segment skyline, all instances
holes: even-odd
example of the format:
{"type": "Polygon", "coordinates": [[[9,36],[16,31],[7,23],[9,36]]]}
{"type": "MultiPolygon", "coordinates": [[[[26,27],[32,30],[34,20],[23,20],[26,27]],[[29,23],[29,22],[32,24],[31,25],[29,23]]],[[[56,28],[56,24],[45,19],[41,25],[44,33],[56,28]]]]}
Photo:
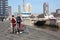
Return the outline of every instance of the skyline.
{"type": "MultiPolygon", "coordinates": [[[[60,4],[60,0],[56,1],[58,0],[25,0],[25,6],[28,2],[29,3],[32,5],[32,13],[43,13],[43,3],[46,2],[48,3],[49,7],[49,12],[55,12],[57,10],[55,9],[60,9],[60,5],[58,4],[60,4]]],[[[22,12],[22,0],[8,0],[8,5],[12,7],[12,12],[15,13],[13,12],[18,12],[18,5],[20,5],[21,6],[21,10],[22,12]]]]}

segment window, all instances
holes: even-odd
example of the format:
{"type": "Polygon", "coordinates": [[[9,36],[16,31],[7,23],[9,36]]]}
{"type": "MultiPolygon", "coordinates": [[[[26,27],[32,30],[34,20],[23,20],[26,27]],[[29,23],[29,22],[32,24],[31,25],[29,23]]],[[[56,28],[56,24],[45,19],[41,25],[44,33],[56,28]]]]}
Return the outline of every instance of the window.
{"type": "Polygon", "coordinates": [[[2,6],[1,4],[0,8],[4,7],[2,6]]]}
{"type": "Polygon", "coordinates": [[[5,1],[5,4],[8,4],[8,1],[5,1]]]}
{"type": "Polygon", "coordinates": [[[8,8],[8,5],[5,5],[5,8],[8,8]]]}
{"type": "Polygon", "coordinates": [[[2,1],[0,1],[0,5],[2,5],[2,1]]]}
{"type": "Polygon", "coordinates": [[[8,12],[8,10],[5,10],[5,12],[8,12]]]}
{"type": "Polygon", "coordinates": [[[4,8],[0,8],[2,11],[3,9],[4,8]]]}
{"type": "Polygon", "coordinates": [[[5,8],[5,10],[8,10],[8,8],[5,8]]]}
{"type": "Polygon", "coordinates": [[[3,11],[4,10],[1,10],[1,14],[3,11]]]}
{"type": "Polygon", "coordinates": [[[3,14],[2,11],[0,14],[3,14]]]}
{"type": "Polygon", "coordinates": [[[0,10],[0,14],[3,14],[3,10],[0,10]]]}

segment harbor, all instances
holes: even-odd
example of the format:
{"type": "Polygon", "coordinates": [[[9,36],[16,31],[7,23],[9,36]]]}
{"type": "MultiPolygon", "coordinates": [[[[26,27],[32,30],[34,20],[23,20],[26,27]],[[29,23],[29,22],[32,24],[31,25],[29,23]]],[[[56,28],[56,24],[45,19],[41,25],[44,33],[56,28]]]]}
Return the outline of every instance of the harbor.
{"type": "Polygon", "coordinates": [[[0,40],[60,40],[60,5],[59,7],[60,0],[56,1],[58,0],[0,0],[0,40]]]}

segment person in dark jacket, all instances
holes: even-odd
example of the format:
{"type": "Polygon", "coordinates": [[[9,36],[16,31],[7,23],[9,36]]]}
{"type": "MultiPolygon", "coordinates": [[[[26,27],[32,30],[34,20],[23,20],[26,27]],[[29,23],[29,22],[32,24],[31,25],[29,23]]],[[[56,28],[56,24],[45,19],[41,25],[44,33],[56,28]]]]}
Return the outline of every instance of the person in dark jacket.
{"type": "Polygon", "coordinates": [[[16,18],[16,19],[18,26],[18,32],[20,32],[20,25],[22,20],[21,19],[20,14],[18,14],[16,18]]]}

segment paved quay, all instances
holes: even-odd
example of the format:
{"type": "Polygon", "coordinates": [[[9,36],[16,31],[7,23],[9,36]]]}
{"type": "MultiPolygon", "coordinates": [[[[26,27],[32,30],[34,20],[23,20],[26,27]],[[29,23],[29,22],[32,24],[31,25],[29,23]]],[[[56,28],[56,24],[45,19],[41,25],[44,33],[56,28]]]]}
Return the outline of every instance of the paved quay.
{"type": "MultiPolygon", "coordinates": [[[[44,29],[40,29],[33,27],[32,27],[28,25],[24,25],[28,27],[28,33],[16,34],[11,34],[7,32],[9,31],[7,31],[9,27],[9,22],[0,22],[0,40],[60,40],[60,37],[57,35],[58,36],[54,35],[53,34],[53,30],[52,32],[48,30],[48,31],[44,29]],[[46,33],[49,31],[51,33],[46,33]]],[[[57,34],[56,31],[55,34],[57,34]]],[[[59,33],[59,35],[60,35],[60,34],[59,33]]]]}

